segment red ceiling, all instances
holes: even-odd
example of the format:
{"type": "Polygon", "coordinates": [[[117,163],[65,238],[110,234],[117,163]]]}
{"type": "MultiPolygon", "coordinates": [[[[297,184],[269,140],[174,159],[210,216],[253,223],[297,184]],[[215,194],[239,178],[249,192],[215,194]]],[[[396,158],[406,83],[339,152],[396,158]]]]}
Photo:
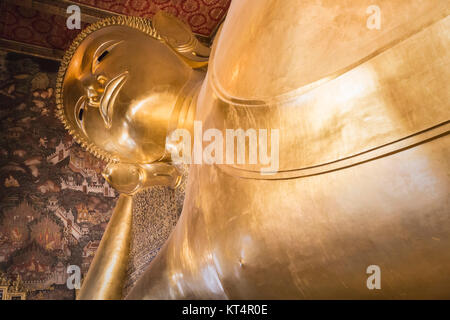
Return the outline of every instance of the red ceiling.
{"type": "Polygon", "coordinates": [[[0,22],[1,38],[39,46],[47,48],[59,49],[63,50],[67,48],[74,37],[78,34],[80,30],[69,30],[66,26],[66,18],[62,16],[53,15],[23,7],[11,5],[7,5],[5,10],[0,17],[0,22]]]}
{"type": "Polygon", "coordinates": [[[145,17],[150,17],[159,10],[164,10],[178,17],[189,25],[193,31],[201,35],[210,36],[217,25],[226,13],[230,4],[231,0],[74,0],[74,2],[85,4],[110,11],[126,15],[145,17]]]}
{"type": "MultiPolygon", "coordinates": [[[[156,11],[161,10],[169,12],[187,23],[195,33],[208,37],[212,34],[226,13],[231,0],[73,0],[75,2],[108,11],[114,13],[151,18],[156,11]]],[[[65,17],[7,3],[0,15],[0,37],[5,39],[18,41],[23,43],[36,45],[41,47],[64,50],[69,46],[72,40],[80,30],[67,30],[65,17]]]]}

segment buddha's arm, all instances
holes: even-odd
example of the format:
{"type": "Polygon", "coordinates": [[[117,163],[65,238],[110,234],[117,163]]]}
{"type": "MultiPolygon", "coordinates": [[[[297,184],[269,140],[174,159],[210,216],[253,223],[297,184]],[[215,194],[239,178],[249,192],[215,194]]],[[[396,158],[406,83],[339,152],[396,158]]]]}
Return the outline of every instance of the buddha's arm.
{"type": "Polygon", "coordinates": [[[97,252],[86,277],[77,299],[82,300],[94,300],[121,299],[123,284],[126,274],[130,247],[132,218],[132,197],[125,194],[121,194],[101,241],[97,252]]]}
{"type": "Polygon", "coordinates": [[[436,0],[423,1],[415,0],[379,0],[376,4],[380,11],[380,29],[370,29],[367,25],[374,16],[369,13],[374,1],[365,0],[343,1],[322,3],[312,0],[301,1],[295,0],[273,0],[251,1],[243,0],[232,2],[219,37],[215,39],[213,58],[209,63],[209,73],[220,93],[228,98],[244,100],[239,102],[268,101],[300,89],[307,90],[348,70],[348,68],[367,60],[370,56],[379,53],[446,16],[448,12],[448,1],[436,0]]]}
{"type": "Polygon", "coordinates": [[[163,163],[143,165],[121,164],[112,164],[108,165],[104,172],[105,179],[117,190],[121,193],[116,206],[87,275],[84,281],[77,299],[99,300],[116,299],[121,299],[123,286],[126,276],[129,257],[131,236],[133,199],[132,195],[145,188],[155,185],[162,185],[174,188],[178,185],[180,178],[178,171],[171,165],[163,163]]]}

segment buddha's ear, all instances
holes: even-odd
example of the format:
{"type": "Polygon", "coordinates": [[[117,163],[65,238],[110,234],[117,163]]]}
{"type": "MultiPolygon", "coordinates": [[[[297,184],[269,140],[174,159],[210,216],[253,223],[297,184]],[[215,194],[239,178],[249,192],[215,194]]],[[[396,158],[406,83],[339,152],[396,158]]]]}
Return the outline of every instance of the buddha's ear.
{"type": "Polygon", "coordinates": [[[189,27],[177,18],[163,11],[159,11],[153,16],[152,21],[153,25],[163,39],[177,54],[180,58],[193,68],[200,68],[207,65],[210,53],[210,48],[200,43],[191,31],[189,27]]]}

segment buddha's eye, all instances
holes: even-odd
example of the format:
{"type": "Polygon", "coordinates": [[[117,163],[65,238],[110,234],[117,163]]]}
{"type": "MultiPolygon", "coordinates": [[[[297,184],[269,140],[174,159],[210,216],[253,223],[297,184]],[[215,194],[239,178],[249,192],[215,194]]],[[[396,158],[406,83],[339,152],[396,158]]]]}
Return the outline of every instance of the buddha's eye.
{"type": "Polygon", "coordinates": [[[123,42],[124,41],[117,41],[113,40],[107,42],[103,44],[98,48],[94,54],[92,61],[92,73],[96,73],[95,72],[97,68],[100,64],[106,57],[106,56],[110,54],[113,49],[119,44],[123,42]]]}
{"type": "Polygon", "coordinates": [[[102,61],[106,56],[109,52],[110,51],[106,50],[99,56],[98,55],[97,61],[98,63],[102,61]]]}
{"type": "Polygon", "coordinates": [[[81,108],[79,109],[78,118],[81,122],[83,119],[84,108],[81,108]]]}
{"type": "Polygon", "coordinates": [[[87,96],[83,96],[81,97],[80,97],[75,106],[74,113],[75,120],[79,128],[81,128],[84,132],[84,125],[83,121],[86,105],[87,96]]]}

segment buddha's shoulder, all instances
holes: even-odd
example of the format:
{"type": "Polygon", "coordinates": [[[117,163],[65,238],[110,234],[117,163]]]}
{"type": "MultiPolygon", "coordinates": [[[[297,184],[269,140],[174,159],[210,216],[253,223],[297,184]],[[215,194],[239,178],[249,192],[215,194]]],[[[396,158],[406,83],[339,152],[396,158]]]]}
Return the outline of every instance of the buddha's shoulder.
{"type": "Polygon", "coordinates": [[[231,99],[255,101],[265,101],[310,86],[328,77],[344,72],[358,63],[408,37],[443,17],[445,2],[440,0],[420,1],[399,0],[394,2],[387,0],[380,0],[377,6],[371,6],[369,1],[358,0],[344,3],[307,1],[290,0],[278,1],[271,0],[254,2],[245,0],[235,2],[231,5],[226,19],[215,40],[209,67],[209,80],[221,94],[231,99]]]}

